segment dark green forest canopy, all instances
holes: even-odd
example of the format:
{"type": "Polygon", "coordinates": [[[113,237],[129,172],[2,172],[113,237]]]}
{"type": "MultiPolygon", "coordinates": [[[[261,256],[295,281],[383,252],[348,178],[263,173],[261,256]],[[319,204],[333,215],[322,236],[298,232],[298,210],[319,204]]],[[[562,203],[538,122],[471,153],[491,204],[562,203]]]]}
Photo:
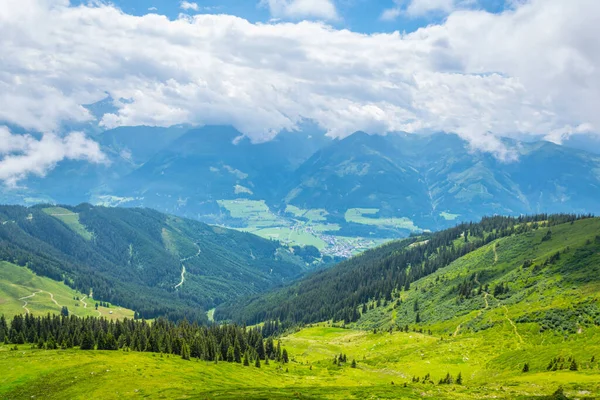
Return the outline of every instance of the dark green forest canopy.
{"type": "Polygon", "coordinates": [[[499,238],[528,232],[542,226],[552,226],[592,217],[591,215],[557,214],[553,215],[540,214],[531,216],[511,217],[496,216],[483,218],[479,223],[464,223],[452,228],[418,238],[414,237],[369,251],[339,264],[330,269],[318,272],[286,288],[219,306],[215,313],[215,319],[249,323],[255,323],[266,320],[278,320],[288,323],[313,323],[332,319],[336,321],[353,322],[360,318],[359,306],[373,300],[391,300],[394,290],[409,290],[412,283],[448,265],[453,261],[499,238]]]}
{"type": "Polygon", "coordinates": [[[180,355],[184,359],[196,358],[208,361],[224,361],[241,363],[243,356],[252,359],[268,359],[287,362],[279,343],[275,346],[272,335],[280,330],[279,324],[270,324],[257,328],[248,328],[235,325],[221,325],[203,326],[183,320],[176,324],[165,319],[160,318],[151,323],[141,320],[110,321],[103,318],[50,315],[42,317],[27,314],[14,316],[10,324],[4,316],[0,316],[0,342],[13,345],[32,344],[40,348],[50,349],[78,347],[82,350],[110,350],[129,349],[135,351],[160,353],[180,355]]]}

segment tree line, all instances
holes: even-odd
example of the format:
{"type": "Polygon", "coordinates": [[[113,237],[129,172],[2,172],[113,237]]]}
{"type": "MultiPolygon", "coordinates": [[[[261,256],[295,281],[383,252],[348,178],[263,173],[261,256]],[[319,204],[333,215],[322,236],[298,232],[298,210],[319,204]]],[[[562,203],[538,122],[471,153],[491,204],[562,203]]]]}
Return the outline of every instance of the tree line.
{"type": "Polygon", "coordinates": [[[260,364],[261,359],[267,363],[271,360],[286,363],[290,360],[287,350],[282,348],[279,341],[275,342],[271,336],[265,339],[262,328],[249,328],[232,324],[224,325],[201,326],[196,323],[190,323],[186,320],[176,323],[160,318],[151,323],[141,320],[108,320],[104,318],[57,315],[37,316],[28,314],[14,316],[9,324],[4,315],[0,316],[0,342],[15,345],[29,344],[41,349],[60,349],[78,348],[82,350],[127,350],[178,355],[187,360],[194,358],[207,361],[224,361],[228,362],[260,364]]]}

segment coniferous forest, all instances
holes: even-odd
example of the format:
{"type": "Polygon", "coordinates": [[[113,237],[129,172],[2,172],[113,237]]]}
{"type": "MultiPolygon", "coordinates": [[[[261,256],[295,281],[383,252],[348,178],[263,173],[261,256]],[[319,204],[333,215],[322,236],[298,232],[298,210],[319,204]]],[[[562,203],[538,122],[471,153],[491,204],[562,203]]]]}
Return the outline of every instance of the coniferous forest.
{"type": "Polygon", "coordinates": [[[17,349],[21,345],[30,345],[36,348],[48,350],[78,348],[82,350],[119,350],[160,353],[178,355],[187,360],[194,358],[207,361],[223,361],[241,363],[243,359],[255,361],[268,359],[284,362],[288,361],[287,351],[273,340],[273,335],[279,332],[279,323],[269,323],[260,328],[248,328],[235,325],[221,325],[203,326],[184,320],[176,323],[163,319],[158,319],[151,323],[141,320],[122,320],[110,321],[103,318],[56,315],[39,316],[28,315],[15,315],[11,321],[7,321],[4,315],[0,316],[0,342],[17,349]]]}

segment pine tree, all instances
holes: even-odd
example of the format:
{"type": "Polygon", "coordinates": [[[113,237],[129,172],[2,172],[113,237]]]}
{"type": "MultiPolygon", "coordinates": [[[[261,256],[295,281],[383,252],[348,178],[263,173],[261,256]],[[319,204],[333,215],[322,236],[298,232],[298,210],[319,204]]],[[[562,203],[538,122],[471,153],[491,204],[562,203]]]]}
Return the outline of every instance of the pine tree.
{"type": "Polygon", "coordinates": [[[244,354],[243,364],[244,366],[248,366],[250,365],[249,362],[249,356],[247,350],[244,354]]]}
{"type": "Polygon", "coordinates": [[[462,385],[463,381],[462,378],[462,374],[460,371],[456,379],[456,384],[458,385],[462,385]]]}
{"type": "Polygon", "coordinates": [[[571,362],[569,369],[572,371],[578,371],[578,366],[575,360],[573,359],[571,362]]]}
{"type": "Polygon", "coordinates": [[[283,349],[282,355],[282,359],[283,363],[288,363],[289,361],[288,354],[286,349],[283,349]]]}
{"type": "Polygon", "coordinates": [[[351,368],[356,368],[357,366],[355,359],[353,359],[351,364],[351,368]]]}
{"type": "Polygon", "coordinates": [[[186,341],[183,341],[181,348],[181,358],[185,360],[190,360],[190,350],[188,345],[186,341]]]}
{"type": "Polygon", "coordinates": [[[282,357],[282,353],[280,345],[280,341],[277,342],[276,355],[276,359],[279,363],[281,361],[282,357]]]}
{"type": "Polygon", "coordinates": [[[530,368],[528,363],[525,363],[523,368],[522,371],[524,373],[530,372],[529,371],[530,368]]]}
{"type": "Polygon", "coordinates": [[[261,368],[260,358],[258,356],[255,361],[255,367],[257,368],[261,368]]]}
{"type": "Polygon", "coordinates": [[[226,355],[226,361],[229,362],[233,362],[235,357],[234,352],[234,350],[233,346],[229,346],[226,355]]]}
{"type": "Polygon", "coordinates": [[[87,329],[83,336],[80,347],[81,350],[94,350],[95,346],[95,343],[93,335],[91,331],[92,330],[87,329]]]}
{"type": "Polygon", "coordinates": [[[233,349],[234,357],[233,356],[234,360],[237,363],[241,363],[241,347],[239,341],[236,336],[236,338],[233,349]]]}

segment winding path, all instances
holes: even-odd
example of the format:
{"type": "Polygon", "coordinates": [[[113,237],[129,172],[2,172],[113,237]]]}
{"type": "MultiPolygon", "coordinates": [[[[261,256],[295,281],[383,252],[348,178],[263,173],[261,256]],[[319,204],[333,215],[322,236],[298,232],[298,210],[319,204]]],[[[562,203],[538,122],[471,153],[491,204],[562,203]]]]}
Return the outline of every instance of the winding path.
{"type": "Polygon", "coordinates": [[[27,307],[28,302],[24,299],[28,299],[34,297],[37,293],[41,293],[43,291],[41,290],[37,290],[39,291],[35,292],[32,294],[31,295],[20,298],[18,299],[24,302],[24,305],[21,307],[27,312],[25,313],[30,314],[30,311],[27,307]]]}
{"type": "Polygon", "coordinates": [[[200,255],[201,251],[201,250],[197,243],[193,243],[198,249],[197,253],[191,256],[184,258],[180,259],[180,262],[182,266],[181,276],[181,280],[178,284],[174,286],[175,290],[182,286],[185,281],[185,277],[186,269],[184,264],[183,263],[191,259],[200,255]]]}
{"type": "Polygon", "coordinates": [[[83,304],[83,308],[87,308],[87,303],[84,301],[87,296],[85,294],[79,301],[83,304]]]}
{"type": "Polygon", "coordinates": [[[173,288],[177,289],[178,288],[184,283],[185,279],[185,274],[186,270],[184,265],[182,263],[181,279],[179,283],[173,288]]]}
{"type": "Polygon", "coordinates": [[[520,342],[520,343],[524,343],[524,341],[521,335],[519,333],[516,324],[509,318],[508,313],[508,308],[504,305],[503,307],[505,311],[505,316],[506,318],[512,326],[514,330],[515,335],[517,336],[520,342]]]}
{"type": "Polygon", "coordinates": [[[497,247],[498,243],[495,243],[493,247],[494,257],[494,263],[495,265],[498,261],[497,247]]]}

